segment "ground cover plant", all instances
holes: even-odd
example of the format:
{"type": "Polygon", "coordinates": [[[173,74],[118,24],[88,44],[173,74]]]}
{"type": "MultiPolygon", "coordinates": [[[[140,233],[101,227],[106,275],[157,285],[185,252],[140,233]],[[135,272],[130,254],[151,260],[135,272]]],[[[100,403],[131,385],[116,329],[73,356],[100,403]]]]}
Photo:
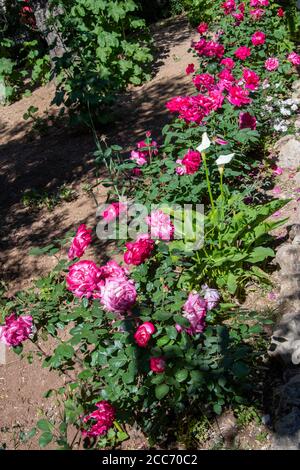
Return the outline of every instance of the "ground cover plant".
{"type": "MultiPolygon", "coordinates": [[[[251,0],[238,4],[233,0],[214,2],[215,21],[210,24],[202,23],[198,26],[199,40],[191,45],[196,58],[186,71],[195,85],[195,95],[174,97],[166,105],[176,119],[162,130],[165,141],[159,146],[149,130],[126,160],[120,158],[121,147],[104,148],[97,139],[96,164],[106,164],[108,176],[104,183],[109,189],[109,204],[99,212],[101,222],[120,231],[133,225],[135,204],[141,204],[148,212],[138,220],[142,228],[136,230],[136,238],[118,236],[123,262],[112,260],[100,265],[84,256],[87,247],[97,243],[93,230],[82,223],[75,233],[34,253],[58,256],[62,244],[68,252],[68,257],[59,258],[57,268],[46,277],[37,281],[33,289],[19,294],[4,305],[0,339],[21,355],[24,341],[34,343],[29,360],[36,354],[43,359],[44,366],[66,376],[66,385],[58,390],[49,390],[48,395],[55,395],[61,403],[61,420],[42,419],[37,423],[42,448],[54,440],[60,448],[72,448],[75,441],[81,439],[84,447],[115,446],[128,437],[128,425],[137,424],[153,443],[163,441],[173,424],[191,412],[220,414],[228,406],[241,407],[254,399],[255,393],[251,384],[256,383],[263,340],[263,325],[271,320],[242,311],[240,302],[249,283],[269,283],[269,261],[274,255],[270,231],[283,223],[275,214],[288,201],[261,198],[260,165],[269,142],[288,130],[290,123],[286,118],[296,112],[299,104],[289,98],[289,90],[300,64],[300,56],[295,52],[284,10],[277,3],[267,0],[251,0]],[[190,232],[182,229],[180,207],[189,203],[190,232]],[[45,353],[40,342],[52,336],[52,353],[45,353]],[[195,204],[204,204],[204,211],[198,215],[195,204]],[[204,237],[197,243],[204,223],[204,237]],[[258,183],[250,183],[255,175],[258,183]]],[[[271,165],[271,172],[279,172],[280,168],[271,165]]]]}

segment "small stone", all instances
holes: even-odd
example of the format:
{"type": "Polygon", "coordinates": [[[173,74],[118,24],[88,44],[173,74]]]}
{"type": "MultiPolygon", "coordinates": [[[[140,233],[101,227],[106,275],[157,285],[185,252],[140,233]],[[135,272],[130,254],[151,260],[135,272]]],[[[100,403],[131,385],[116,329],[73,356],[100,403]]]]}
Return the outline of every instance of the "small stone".
{"type": "Polygon", "coordinates": [[[275,145],[275,149],[279,152],[278,159],[278,165],[283,168],[298,168],[300,161],[300,141],[295,136],[291,135],[287,135],[280,139],[275,145]]]}
{"type": "Polygon", "coordinates": [[[262,419],[262,424],[267,425],[271,422],[271,418],[270,415],[266,414],[268,415],[263,415],[261,421],[262,419]]]}

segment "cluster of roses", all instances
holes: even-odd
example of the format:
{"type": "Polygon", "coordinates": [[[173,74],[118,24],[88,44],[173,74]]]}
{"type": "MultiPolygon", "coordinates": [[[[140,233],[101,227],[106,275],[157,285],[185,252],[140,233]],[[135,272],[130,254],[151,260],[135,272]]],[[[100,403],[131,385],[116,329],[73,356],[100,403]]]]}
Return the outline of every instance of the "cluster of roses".
{"type": "MultiPolygon", "coordinates": [[[[217,41],[223,34],[223,30],[213,34],[214,40],[210,40],[206,37],[210,34],[208,24],[202,22],[197,29],[202,36],[198,42],[191,45],[200,57],[211,58],[219,62],[221,69],[216,76],[206,73],[197,74],[193,76],[193,82],[200,94],[193,96],[182,96],[174,97],[165,104],[170,112],[178,114],[178,117],[188,123],[202,124],[204,119],[208,117],[212,112],[222,108],[225,99],[234,106],[239,108],[251,104],[251,92],[256,91],[260,84],[260,78],[254,71],[247,67],[243,68],[242,77],[236,77],[232,74],[238,60],[244,62],[251,56],[251,48],[245,45],[239,46],[234,52],[235,60],[231,57],[224,57],[225,49],[223,45],[217,41]]],[[[221,5],[226,15],[230,15],[240,22],[245,19],[245,3],[237,5],[234,0],[228,0],[221,5]]],[[[239,127],[256,129],[256,118],[245,112],[241,112],[239,118],[239,127]]],[[[252,35],[251,40],[253,47],[260,47],[266,43],[266,33],[258,30],[252,35]]],[[[265,69],[270,72],[277,70],[280,64],[277,57],[268,57],[265,62],[265,69]]],[[[300,66],[300,56],[292,51],[287,58],[294,66],[300,66]]],[[[250,7],[267,7],[269,4],[268,0],[250,0],[250,7]]],[[[262,14],[258,14],[257,10],[249,10],[254,20],[259,20],[265,11],[261,8],[262,14]]],[[[189,64],[186,70],[186,74],[195,74],[195,64],[189,64]]],[[[284,13],[281,8],[277,14],[282,17],[284,13]]]]}

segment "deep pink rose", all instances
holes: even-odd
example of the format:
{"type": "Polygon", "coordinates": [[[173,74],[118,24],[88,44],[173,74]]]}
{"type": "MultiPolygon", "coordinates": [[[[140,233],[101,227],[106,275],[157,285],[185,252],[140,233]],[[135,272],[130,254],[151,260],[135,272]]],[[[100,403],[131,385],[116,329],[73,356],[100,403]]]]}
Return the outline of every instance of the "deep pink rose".
{"type": "Polygon", "coordinates": [[[288,57],[288,59],[293,65],[298,66],[300,65],[300,55],[295,52],[291,52],[288,56],[287,59],[288,57]]]}
{"type": "Polygon", "coordinates": [[[105,284],[101,286],[100,290],[101,294],[100,298],[100,302],[104,309],[110,312],[120,314],[130,310],[136,301],[137,294],[134,282],[123,277],[119,278],[110,278],[106,279],[105,284]]]}
{"type": "Polygon", "coordinates": [[[284,17],[285,13],[283,8],[279,8],[277,11],[277,16],[280,17],[284,17]]]}
{"type": "Polygon", "coordinates": [[[127,209],[127,205],[121,202],[116,202],[112,203],[102,212],[102,216],[106,221],[108,223],[116,219],[120,214],[124,213],[127,209]]]}
{"type": "Polygon", "coordinates": [[[214,84],[214,78],[211,74],[205,73],[201,74],[200,74],[193,77],[193,82],[197,89],[200,90],[208,90],[212,88],[214,84]]]}
{"type": "Polygon", "coordinates": [[[241,60],[246,60],[251,54],[251,49],[249,47],[245,46],[240,46],[234,53],[237,58],[241,60]]]}
{"type": "Polygon", "coordinates": [[[236,5],[235,0],[227,0],[221,4],[221,7],[224,11],[225,15],[229,15],[231,13],[236,9],[236,5]]]}
{"type": "Polygon", "coordinates": [[[87,228],[85,224],[81,224],[83,225],[80,225],[69,249],[68,256],[70,260],[74,259],[76,257],[80,258],[84,253],[86,248],[88,247],[92,240],[92,235],[91,237],[92,230],[87,228]]]}
{"type": "Polygon", "coordinates": [[[265,62],[265,68],[269,71],[275,71],[279,66],[279,60],[276,58],[268,58],[265,62]]]}
{"type": "Polygon", "coordinates": [[[69,267],[69,272],[66,279],[67,285],[68,290],[72,292],[76,297],[80,298],[84,297],[84,296],[88,298],[92,297],[97,298],[99,297],[99,284],[101,276],[101,270],[96,265],[93,261],[86,260],[82,260],[74,264],[69,267]]]}
{"type": "Polygon", "coordinates": [[[208,28],[208,24],[204,22],[203,22],[198,25],[197,30],[200,33],[198,34],[203,34],[207,32],[208,28]]]}
{"type": "Polygon", "coordinates": [[[243,78],[245,82],[245,87],[253,91],[257,89],[259,85],[260,79],[258,75],[253,71],[249,69],[245,68],[243,71],[243,78]]]}
{"type": "Polygon", "coordinates": [[[188,64],[188,66],[186,68],[186,74],[188,75],[195,72],[195,68],[194,64],[188,64]]]}
{"type": "Polygon", "coordinates": [[[254,20],[259,20],[265,13],[266,12],[262,9],[258,8],[257,9],[251,10],[250,13],[252,16],[254,20]]]}
{"type": "Polygon", "coordinates": [[[113,260],[111,260],[104,265],[100,268],[101,274],[101,279],[105,280],[109,278],[127,279],[129,272],[126,267],[125,269],[113,260]]]}
{"type": "Polygon", "coordinates": [[[249,91],[242,88],[238,86],[234,86],[229,89],[229,94],[227,98],[229,102],[235,106],[240,107],[251,102],[251,100],[249,97],[249,91]]]}
{"type": "Polygon", "coordinates": [[[146,217],[146,221],[151,231],[151,237],[160,239],[168,241],[172,239],[174,235],[174,226],[171,220],[169,215],[164,213],[162,210],[155,210],[151,212],[150,216],[146,217]]]}
{"type": "Polygon", "coordinates": [[[183,309],[184,313],[183,315],[190,323],[190,327],[184,328],[177,324],[176,327],[177,331],[185,330],[188,334],[193,335],[197,333],[203,333],[205,326],[205,319],[207,311],[207,304],[206,300],[201,297],[198,293],[192,293],[192,291],[189,295],[187,300],[184,305],[183,309]]]}
{"type": "Polygon", "coordinates": [[[150,360],[150,368],[153,372],[158,373],[162,373],[165,371],[166,363],[164,358],[162,357],[151,357],[150,360]]]}
{"type": "Polygon", "coordinates": [[[250,6],[252,7],[263,6],[268,6],[269,4],[269,0],[251,0],[250,2],[250,6]]]}
{"type": "Polygon", "coordinates": [[[224,65],[225,68],[229,70],[231,70],[235,67],[235,63],[233,59],[231,58],[225,58],[221,60],[221,65],[224,65]]]}
{"type": "Polygon", "coordinates": [[[83,429],[81,434],[85,437],[95,437],[107,434],[108,430],[112,427],[114,422],[116,413],[114,407],[107,401],[101,401],[96,404],[97,410],[96,410],[83,418],[84,423],[90,426],[89,430],[83,429]]]}
{"type": "Polygon", "coordinates": [[[252,36],[251,40],[254,46],[263,45],[265,42],[266,36],[263,32],[257,31],[252,36]]]}
{"type": "Polygon", "coordinates": [[[141,347],[147,347],[148,343],[155,332],[156,330],[155,326],[150,322],[146,322],[144,323],[138,327],[134,335],[135,342],[141,347]]]}
{"type": "Polygon", "coordinates": [[[154,248],[155,242],[150,238],[148,234],[141,234],[135,242],[126,243],[127,250],[124,254],[124,260],[126,264],[139,265],[143,263],[146,259],[150,257],[152,252],[154,248]]]}
{"type": "Polygon", "coordinates": [[[189,175],[193,174],[198,171],[199,168],[201,163],[201,155],[198,151],[188,150],[187,154],[185,155],[183,159],[179,159],[175,162],[180,164],[180,166],[176,168],[176,170],[177,174],[181,175],[185,174],[189,175]]]}
{"type": "Polygon", "coordinates": [[[240,129],[249,128],[253,130],[257,129],[256,128],[256,118],[249,113],[247,112],[243,113],[240,113],[239,118],[239,127],[240,129]]]}
{"type": "Polygon", "coordinates": [[[29,338],[32,333],[33,329],[33,320],[32,316],[28,315],[22,315],[18,317],[13,313],[5,318],[5,324],[0,327],[0,342],[1,342],[10,347],[16,347],[22,344],[22,342],[29,338]]]}

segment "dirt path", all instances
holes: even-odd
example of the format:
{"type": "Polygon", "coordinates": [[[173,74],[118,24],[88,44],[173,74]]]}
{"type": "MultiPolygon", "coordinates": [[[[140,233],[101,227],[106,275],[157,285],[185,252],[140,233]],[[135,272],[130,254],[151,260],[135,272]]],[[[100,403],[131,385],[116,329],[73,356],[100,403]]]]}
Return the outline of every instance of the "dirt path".
{"type": "MultiPolygon", "coordinates": [[[[50,84],[35,91],[32,96],[7,107],[0,108],[0,199],[1,223],[0,256],[1,263],[0,280],[6,283],[10,294],[30,285],[33,279],[48,272],[55,265],[55,259],[44,257],[33,257],[28,254],[29,249],[36,246],[43,247],[57,238],[62,239],[65,233],[77,227],[81,223],[87,223],[93,228],[96,223],[95,215],[96,209],[95,201],[84,192],[83,185],[94,181],[93,160],[91,154],[95,148],[90,135],[71,130],[62,125],[50,127],[45,136],[31,140],[28,134],[32,126],[22,118],[29,106],[38,107],[41,118],[49,109],[55,86],[50,84]],[[25,207],[22,201],[25,192],[34,189],[55,193],[65,183],[75,191],[77,198],[71,202],[58,204],[51,212],[45,208],[38,210],[25,207]]],[[[178,18],[155,28],[153,34],[158,52],[155,63],[156,75],[151,81],[126,93],[118,103],[119,119],[105,130],[109,142],[128,147],[144,136],[146,130],[151,129],[155,135],[170,118],[164,103],[174,95],[186,92],[192,85],[184,73],[186,66],[193,59],[187,52],[194,35],[184,18],[178,18]]],[[[21,361],[9,350],[6,355],[6,365],[0,365],[0,446],[19,449],[38,448],[37,437],[28,443],[22,441],[22,436],[31,429],[44,412],[51,417],[58,412],[55,401],[42,398],[45,392],[62,384],[62,379],[42,367],[36,359],[33,367],[25,359],[21,361]]],[[[100,187],[96,195],[99,203],[105,201],[105,189],[100,187]]],[[[139,449],[143,445],[138,437],[136,445],[139,449]]],[[[105,255],[102,248],[98,261],[105,255]]]]}

